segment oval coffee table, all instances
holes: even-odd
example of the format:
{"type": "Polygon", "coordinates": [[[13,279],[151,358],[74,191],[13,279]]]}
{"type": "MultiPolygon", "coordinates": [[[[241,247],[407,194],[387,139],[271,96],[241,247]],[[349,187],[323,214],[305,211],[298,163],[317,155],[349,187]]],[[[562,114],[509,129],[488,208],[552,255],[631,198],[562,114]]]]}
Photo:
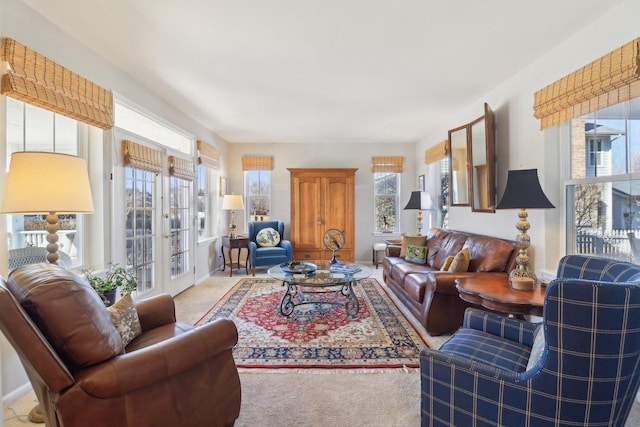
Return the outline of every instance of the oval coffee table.
{"type": "Polygon", "coordinates": [[[280,307],[281,314],[287,317],[293,313],[295,307],[304,304],[327,304],[344,305],[349,316],[354,317],[359,313],[359,301],[353,290],[358,281],[367,278],[372,274],[372,270],[367,266],[359,265],[360,270],[352,274],[338,273],[329,271],[329,265],[327,261],[318,261],[313,263],[319,267],[314,273],[307,274],[286,272],[282,270],[280,265],[272,267],[268,270],[268,276],[281,281],[286,290],[281,300],[280,307]],[[332,299],[319,297],[322,295],[332,295],[332,299]]]}

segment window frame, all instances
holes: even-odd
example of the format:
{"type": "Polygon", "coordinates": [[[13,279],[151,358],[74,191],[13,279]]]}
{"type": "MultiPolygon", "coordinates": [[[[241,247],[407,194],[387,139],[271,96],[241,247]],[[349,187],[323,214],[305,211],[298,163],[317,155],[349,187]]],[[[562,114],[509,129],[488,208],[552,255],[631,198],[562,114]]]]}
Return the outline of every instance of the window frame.
{"type": "Polygon", "coordinates": [[[253,221],[264,221],[269,220],[271,212],[271,203],[272,171],[269,169],[249,169],[244,171],[244,198],[245,212],[243,216],[246,223],[253,221]],[[261,183],[263,179],[263,174],[265,174],[268,182],[268,194],[257,193],[259,195],[250,194],[250,185],[249,174],[258,173],[258,188],[263,189],[261,183]],[[267,213],[262,215],[256,212],[252,212],[251,205],[252,207],[252,200],[257,197],[267,199],[267,213]]]}
{"type": "MultiPolygon", "coordinates": [[[[401,232],[401,214],[400,205],[401,183],[401,178],[402,174],[399,172],[378,171],[372,172],[373,186],[373,231],[374,235],[391,234],[397,234],[401,232]],[[379,198],[390,198],[390,196],[394,198],[395,221],[391,230],[383,230],[378,227],[379,222],[378,213],[378,202],[379,198]],[[396,187],[395,194],[390,194],[386,193],[387,187],[385,184],[385,194],[378,194],[377,182],[380,180],[387,181],[387,176],[394,176],[396,183],[396,187]]],[[[384,219],[381,221],[385,222],[384,219]]]]}
{"type": "MultiPolygon", "coordinates": [[[[4,169],[8,170],[11,156],[14,152],[33,151],[44,151],[74,155],[87,160],[88,133],[89,125],[77,120],[38,106],[23,101],[8,97],[4,97],[5,101],[5,115],[6,127],[5,131],[6,145],[6,165],[4,169]],[[13,108],[22,108],[21,117],[18,118],[22,131],[19,151],[11,140],[10,134],[13,121],[9,117],[13,108]],[[51,126],[47,128],[45,132],[50,132],[50,136],[42,135],[42,125],[38,121],[37,116],[51,120],[51,126]],[[73,136],[76,143],[68,144],[59,143],[59,139],[66,141],[73,136]],[[64,122],[73,125],[69,132],[63,133],[66,126],[59,126],[64,122]],[[38,122],[34,127],[39,128],[35,131],[29,129],[29,122],[38,122]]],[[[63,247],[64,230],[60,229],[58,233],[60,250],[71,256],[72,262],[71,268],[75,270],[80,269],[85,265],[87,256],[86,251],[87,237],[85,215],[77,214],[59,214],[60,220],[75,218],[74,237],[69,240],[69,248],[75,246],[75,255],[63,247]]],[[[46,213],[30,215],[7,214],[7,224],[14,223],[14,217],[20,216],[24,217],[31,216],[45,218],[46,213]]],[[[14,245],[7,243],[7,249],[13,249],[14,245]]],[[[11,236],[12,232],[7,231],[11,236]]]]}

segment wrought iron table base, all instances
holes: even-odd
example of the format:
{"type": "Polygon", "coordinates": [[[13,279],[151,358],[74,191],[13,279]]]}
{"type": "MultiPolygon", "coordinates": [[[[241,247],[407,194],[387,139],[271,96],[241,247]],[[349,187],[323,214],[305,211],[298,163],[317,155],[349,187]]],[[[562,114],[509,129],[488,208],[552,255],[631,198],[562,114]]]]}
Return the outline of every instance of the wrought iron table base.
{"type": "MultiPolygon", "coordinates": [[[[357,282],[354,280],[341,283],[337,283],[333,285],[322,285],[323,288],[330,286],[340,286],[339,290],[311,291],[302,291],[297,288],[301,285],[283,281],[282,285],[286,287],[286,291],[281,300],[280,309],[281,314],[288,318],[293,312],[295,307],[305,304],[313,304],[318,303],[323,304],[344,305],[347,313],[350,317],[356,317],[359,311],[359,302],[353,290],[353,286],[357,282]],[[306,296],[329,294],[330,292],[334,295],[333,300],[315,298],[306,296]],[[340,301],[340,295],[346,300],[340,301]]],[[[303,287],[313,287],[308,284],[303,287]]]]}

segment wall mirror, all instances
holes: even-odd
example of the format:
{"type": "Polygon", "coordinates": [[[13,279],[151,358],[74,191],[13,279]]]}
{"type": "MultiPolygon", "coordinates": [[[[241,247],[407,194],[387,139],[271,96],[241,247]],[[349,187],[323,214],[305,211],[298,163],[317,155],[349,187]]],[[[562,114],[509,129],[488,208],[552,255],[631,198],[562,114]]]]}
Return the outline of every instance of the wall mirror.
{"type": "Polygon", "coordinates": [[[466,206],[470,205],[469,190],[469,180],[468,171],[469,153],[468,149],[469,143],[469,125],[466,125],[453,129],[448,132],[449,150],[449,168],[450,206],[466,206]]]}
{"type": "Polygon", "coordinates": [[[494,122],[493,112],[485,102],[484,107],[484,115],[470,123],[469,153],[470,173],[470,187],[472,190],[471,201],[472,211],[477,212],[495,212],[496,183],[494,122]]]}

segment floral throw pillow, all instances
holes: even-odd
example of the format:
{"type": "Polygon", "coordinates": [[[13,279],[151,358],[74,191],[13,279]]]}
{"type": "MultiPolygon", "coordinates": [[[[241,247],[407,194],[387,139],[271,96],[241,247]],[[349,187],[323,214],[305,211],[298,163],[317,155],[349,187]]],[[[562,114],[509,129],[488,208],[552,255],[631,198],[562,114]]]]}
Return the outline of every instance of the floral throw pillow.
{"type": "Polygon", "coordinates": [[[123,345],[125,347],[134,339],[142,333],[138,315],[130,294],[127,294],[111,306],[107,308],[112,321],[119,333],[122,339],[123,345]]]}
{"type": "Polygon", "coordinates": [[[260,247],[273,247],[278,245],[280,241],[280,234],[275,229],[268,227],[269,228],[264,228],[259,231],[256,236],[256,241],[260,247]]]}
{"type": "Polygon", "coordinates": [[[405,259],[406,261],[422,264],[426,264],[427,246],[420,246],[408,245],[406,250],[405,259]]]}

